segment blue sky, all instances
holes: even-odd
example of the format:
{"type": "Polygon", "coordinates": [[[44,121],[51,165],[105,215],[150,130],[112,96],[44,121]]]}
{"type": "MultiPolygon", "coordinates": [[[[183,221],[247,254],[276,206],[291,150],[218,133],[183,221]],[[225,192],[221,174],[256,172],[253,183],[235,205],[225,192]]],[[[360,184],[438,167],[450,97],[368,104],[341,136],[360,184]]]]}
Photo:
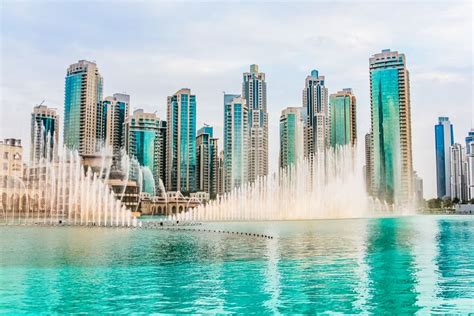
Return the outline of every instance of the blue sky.
{"type": "Polygon", "coordinates": [[[414,167],[425,181],[425,197],[435,196],[434,128],[438,115],[449,116],[454,125],[456,141],[461,142],[473,124],[473,6],[471,1],[444,1],[350,2],[346,1],[328,2],[188,2],[40,1],[23,2],[2,0],[1,5],[1,107],[0,138],[17,137],[29,144],[30,114],[32,107],[44,100],[47,105],[58,108],[62,116],[64,97],[64,78],[67,66],[81,59],[95,60],[104,78],[104,96],[119,92],[130,93],[132,109],[142,108],[166,118],[166,97],[186,86],[198,97],[198,129],[204,122],[214,125],[217,136],[222,138],[223,111],[222,92],[241,93],[242,72],[248,70],[250,64],[257,63],[267,77],[271,167],[276,169],[278,150],[278,120],[281,110],[288,106],[300,106],[305,77],[314,68],[326,77],[326,83],[331,93],[350,86],[358,98],[358,123],[359,145],[363,147],[363,135],[370,129],[370,111],[368,58],[385,47],[405,53],[411,77],[411,91],[414,167]]]}

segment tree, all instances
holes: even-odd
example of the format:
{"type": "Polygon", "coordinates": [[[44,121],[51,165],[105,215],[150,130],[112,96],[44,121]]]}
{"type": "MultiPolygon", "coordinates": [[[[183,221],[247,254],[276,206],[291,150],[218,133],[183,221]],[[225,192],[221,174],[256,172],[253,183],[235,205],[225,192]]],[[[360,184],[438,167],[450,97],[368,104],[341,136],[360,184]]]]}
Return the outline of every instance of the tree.
{"type": "Polygon", "coordinates": [[[453,202],[450,197],[447,197],[443,199],[443,203],[442,204],[444,208],[452,208],[453,204],[453,202]]]}
{"type": "Polygon", "coordinates": [[[428,208],[433,209],[437,209],[441,208],[441,206],[442,200],[438,198],[434,198],[427,201],[428,208]]]}

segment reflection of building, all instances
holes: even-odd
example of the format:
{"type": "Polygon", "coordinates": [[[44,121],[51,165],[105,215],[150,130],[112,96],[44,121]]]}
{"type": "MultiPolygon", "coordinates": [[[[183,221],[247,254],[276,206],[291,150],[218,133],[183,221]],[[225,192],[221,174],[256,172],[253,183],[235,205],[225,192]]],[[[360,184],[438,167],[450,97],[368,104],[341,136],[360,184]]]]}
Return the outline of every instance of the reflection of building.
{"type": "Polygon", "coordinates": [[[197,162],[197,190],[207,192],[210,197],[214,198],[217,193],[218,169],[219,165],[218,154],[218,145],[217,143],[218,139],[213,137],[213,128],[207,125],[198,130],[196,142],[197,162]]]}
{"type": "Polygon", "coordinates": [[[224,180],[224,191],[229,193],[234,187],[239,187],[248,181],[248,116],[249,114],[245,99],[237,95],[230,95],[226,94],[224,97],[224,180]]]}
{"type": "Polygon", "coordinates": [[[291,165],[295,165],[299,160],[303,158],[304,152],[304,122],[302,112],[305,108],[297,107],[288,107],[282,111],[280,118],[280,151],[279,164],[281,169],[291,165]]]}
{"type": "MultiPolygon", "coordinates": [[[[158,182],[160,178],[165,182],[165,174],[166,134],[166,122],[161,120],[155,113],[147,113],[140,109],[134,111],[133,115],[127,118],[125,125],[125,135],[126,133],[125,147],[129,156],[137,160],[140,165],[148,168],[154,180],[144,177],[144,191],[154,195],[154,188],[158,188],[158,182]]],[[[138,176],[134,174],[135,180],[138,176]]]]}
{"type": "Polygon", "coordinates": [[[124,127],[125,121],[128,116],[130,105],[130,96],[126,94],[115,93],[113,96],[106,97],[102,103],[103,105],[103,110],[105,114],[105,143],[112,148],[114,158],[120,158],[121,150],[125,145],[125,132],[124,127]]]}
{"type": "Polygon", "coordinates": [[[329,125],[330,133],[329,142],[332,147],[336,147],[338,145],[355,145],[357,138],[356,113],[356,98],[353,94],[352,89],[348,88],[330,95],[329,116],[329,125]]]}
{"type": "Polygon", "coordinates": [[[467,163],[465,154],[465,150],[460,143],[456,143],[450,147],[451,179],[451,199],[458,199],[461,201],[467,201],[467,163]]]}
{"type": "Polygon", "coordinates": [[[81,60],[77,63],[73,64],[68,67],[65,82],[64,134],[64,144],[67,148],[78,150],[80,154],[93,154],[104,139],[104,115],[102,107],[102,95],[103,81],[96,64],[85,60],[81,60]]]}
{"type": "Polygon", "coordinates": [[[259,72],[258,65],[250,65],[250,72],[243,73],[242,96],[246,102],[248,109],[249,142],[248,143],[248,181],[252,182],[261,176],[266,176],[268,173],[268,124],[267,101],[265,73],[259,72]]]}
{"type": "Polygon", "coordinates": [[[167,172],[166,181],[168,190],[179,191],[186,193],[195,192],[196,190],[196,96],[191,94],[191,89],[181,89],[167,99],[167,118],[168,122],[167,129],[167,172]]]}
{"type": "Polygon", "coordinates": [[[303,91],[303,106],[306,110],[306,118],[307,120],[305,128],[305,156],[310,157],[315,153],[324,151],[328,143],[329,132],[328,117],[328,91],[325,85],[325,76],[320,76],[317,70],[312,70],[310,75],[306,77],[305,84],[303,91]]]}
{"type": "Polygon", "coordinates": [[[42,105],[38,105],[33,108],[33,112],[31,118],[31,133],[30,156],[30,161],[34,163],[40,161],[40,159],[46,159],[50,161],[57,155],[59,128],[59,117],[55,109],[42,105]]]}
{"type": "Polygon", "coordinates": [[[451,174],[450,147],[454,144],[453,126],[447,117],[439,117],[439,123],[435,127],[435,139],[436,161],[437,189],[437,194],[438,198],[451,197],[451,174]]]}
{"type": "Polygon", "coordinates": [[[10,138],[0,142],[0,152],[1,166],[0,175],[4,176],[22,178],[23,174],[23,165],[22,161],[23,153],[23,149],[20,139],[14,139],[10,138]]]}
{"type": "Polygon", "coordinates": [[[371,146],[373,155],[372,190],[374,195],[383,200],[403,205],[411,203],[413,195],[413,182],[411,126],[409,76],[406,66],[405,55],[395,51],[383,50],[382,52],[374,55],[370,59],[371,120],[372,140],[371,146]]]}

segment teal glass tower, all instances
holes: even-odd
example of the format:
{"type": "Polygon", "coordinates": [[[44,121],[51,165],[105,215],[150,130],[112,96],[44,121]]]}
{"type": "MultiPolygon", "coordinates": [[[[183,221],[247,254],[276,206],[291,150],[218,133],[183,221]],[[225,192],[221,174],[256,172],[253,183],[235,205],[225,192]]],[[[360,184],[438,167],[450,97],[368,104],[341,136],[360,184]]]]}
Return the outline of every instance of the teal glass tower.
{"type": "Polygon", "coordinates": [[[288,107],[282,111],[280,118],[280,151],[279,162],[280,168],[285,168],[289,166],[294,165],[303,158],[304,152],[304,115],[305,109],[297,107],[288,107]]]}
{"type": "Polygon", "coordinates": [[[64,144],[68,149],[78,150],[81,155],[87,155],[94,154],[103,143],[105,138],[104,117],[104,113],[102,105],[102,98],[103,80],[95,63],[84,60],[78,62],[69,66],[65,81],[65,97],[64,120],[64,144]]]}
{"type": "Polygon", "coordinates": [[[330,95],[329,112],[330,137],[329,142],[332,147],[348,145],[355,145],[357,140],[356,111],[356,98],[353,94],[352,89],[348,88],[330,95]]]}
{"type": "MultiPolygon", "coordinates": [[[[146,113],[142,110],[138,109],[126,120],[125,127],[125,135],[126,133],[125,145],[128,155],[132,158],[136,159],[141,166],[148,168],[154,179],[150,179],[144,176],[142,185],[143,191],[152,195],[155,194],[159,179],[165,183],[165,164],[166,142],[166,121],[161,120],[153,113],[146,113]]],[[[138,180],[137,170],[132,170],[132,175],[135,180],[138,180]]]]}
{"type": "Polygon", "coordinates": [[[31,136],[30,157],[30,161],[34,163],[38,162],[43,159],[50,161],[54,159],[57,154],[58,145],[59,123],[59,116],[55,109],[42,105],[34,106],[31,118],[31,136]]]}
{"type": "Polygon", "coordinates": [[[197,191],[196,164],[196,96],[192,94],[190,89],[185,88],[178,91],[167,99],[167,159],[167,190],[172,191],[179,191],[184,194],[188,194],[197,191]]]}
{"type": "Polygon", "coordinates": [[[114,161],[120,158],[121,150],[125,145],[125,133],[124,126],[126,118],[128,117],[130,105],[130,96],[126,94],[116,93],[112,96],[106,97],[102,103],[103,105],[104,117],[105,119],[103,123],[105,127],[105,143],[112,149],[113,153],[114,161]]]}
{"type": "Polygon", "coordinates": [[[435,124],[435,142],[436,164],[437,186],[437,196],[442,199],[446,197],[451,197],[451,169],[450,150],[454,143],[453,126],[447,117],[439,117],[437,126],[435,124]]]}
{"type": "Polygon", "coordinates": [[[372,157],[373,161],[372,176],[372,191],[375,196],[390,203],[395,203],[399,205],[411,205],[413,197],[413,179],[410,101],[409,73],[406,67],[405,55],[395,51],[383,50],[382,52],[374,55],[370,58],[370,89],[371,101],[372,157]]]}

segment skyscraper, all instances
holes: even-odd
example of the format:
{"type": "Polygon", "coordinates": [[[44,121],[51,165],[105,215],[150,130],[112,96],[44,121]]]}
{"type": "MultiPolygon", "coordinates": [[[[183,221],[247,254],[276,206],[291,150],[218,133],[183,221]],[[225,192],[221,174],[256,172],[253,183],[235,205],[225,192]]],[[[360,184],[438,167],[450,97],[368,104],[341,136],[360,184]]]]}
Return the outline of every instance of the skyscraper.
{"type": "Polygon", "coordinates": [[[356,98],[353,94],[352,89],[348,88],[330,95],[329,110],[329,121],[330,135],[329,142],[332,147],[336,147],[338,145],[355,145],[357,140],[356,111],[356,98]]]}
{"type": "MultiPolygon", "coordinates": [[[[159,178],[165,183],[166,177],[165,169],[166,139],[166,121],[161,120],[153,113],[147,113],[140,109],[134,111],[133,115],[127,118],[125,125],[125,147],[129,156],[136,159],[141,166],[148,167],[153,177],[153,180],[148,179],[145,174],[143,181],[144,181],[143,191],[152,194],[157,192],[159,178]]],[[[133,174],[138,181],[136,170],[132,170],[133,174]]]]}
{"type": "Polygon", "coordinates": [[[454,145],[450,147],[451,179],[451,196],[452,200],[457,199],[462,202],[463,201],[467,201],[467,188],[468,190],[467,181],[467,163],[466,159],[465,150],[463,146],[459,143],[455,143],[454,145]]]}
{"type": "Polygon", "coordinates": [[[474,129],[472,129],[468,132],[468,136],[465,138],[466,146],[466,152],[467,154],[471,154],[472,153],[470,143],[473,143],[474,141],[474,129]]]}
{"type": "Polygon", "coordinates": [[[249,141],[248,146],[248,181],[252,182],[261,176],[266,176],[268,173],[268,121],[265,73],[259,72],[258,65],[250,65],[250,72],[243,73],[242,96],[246,101],[248,109],[249,141]]]}
{"type": "Polygon", "coordinates": [[[372,191],[373,171],[372,150],[371,145],[372,147],[372,134],[368,132],[365,136],[365,175],[366,189],[368,194],[372,196],[372,191]]]}
{"type": "Polygon", "coordinates": [[[325,76],[320,76],[318,70],[312,70],[310,75],[306,77],[305,84],[303,91],[303,106],[306,110],[305,142],[305,156],[309,157],[318,152],[323,152],[328,144],[329,131],[328,112],[328,91],[325,85],[325,76]]]}
{"type": "Polygon", "coordinates": [[[59,133],[59,116],[55,109],[42,105],[38,105],[33,108],[31,119],[31,134],[30,157],[30,162],[37,162],[44,159],[52,161],[57,154],[58,139],[59,133]]]}
{"type": "Polygon", "coordinates": [[[218,139],[213,137],[213,127],[206,125],[199,129],[197,133],[196,145],[197,151],[197,190],[207,192],[212,200],[217,194],[219,161],[218,144],[218,139]]]}
{"type": "Polygon", "coordinates": [[[219,158],[218,162],[219,162],[218,168],[217,193],[219,195],[223,195],[225,191],[224,183],[225,179],[224,166],[224,150],[221,150],[219,153],[219,158]]]}
{"type": "Polygon", "coordinates": [[[224,182],[225,192],[229,192],[236,187],[239,187],[248,181],[248,148],[249,136],[248,132],[249,126],[248,122],[249,118],[249,112],[245,99],[238,95],[233,95],[225,94],[224,98],[224,182]]]}
{"type": "Polygon", "coordinates": [[[112,96],[109,96],[104,99],[103,104],[104,112],[106,113],[105,118],[105,143],[112,148],[114,159],[120,158],[121,149],[125,144],[125,137],[124,124],[129,112],[130,105],[130,96],[126,94],[116,93],[112,96]]]}
{"type": "Polygon", "coordinates": [[[196,96],[191,94],[191,90],[185,88],[178,91],[173,95],[168,97],[167,104],[167,116],[168,120],[167,141],[167,190],[174,191],[180,191],[183,193],[195,192],[197,187],[196,168],[196,96]]]}
{"type": "Polygon", "coordinates": [[[280,118],[280,148],[279,165],[281,169],[291,165],[295,165],[300,159],[304,157],[304,120],[302,112],[304,112],[304,108],[298,107],[288,107],[282,111],[280,118]]]}
{"type": "Polygon", "coordinates": [[[395,51],[383,50],[382,52],[374,55],[370,58],[371,123],[372,136],[373,172],[372,190],[375,195],[381,199],[403,205],[407,205],[412,202],[413,194],[413,180],[411,126],[410,101],[409,75],[406,65],[405,55],[395,51]]]}
{"type": "Polygon", "coordinates": [[[435,124],[435,139],[436,161],[437,189],[437,194],[438,198],[451,197],[451,176],[450,147],[454,144],[453,127],[448,117],[439,117],[437,126],[435,124]]]}
{"type": "Polygon", "coordinates": [[[94,154],[98,148],[97,146],[103,144],[104,136],[102,97],[103,80],[98,70],[96,63],[83,60],[69,66],[65,81],[65,99],[64,122],[64,145],[68,148],[78,150],[81,155],[94,154]]]}
{"type": "Polygon", "coordinates": [[[466,155],[467,165],[467,186],[468,184],[467,192],[467,196],[468,200],[470,200],[474,199],[474,141],[472,141],[468,143],[469,149],[469,154],[466,155]]]}

